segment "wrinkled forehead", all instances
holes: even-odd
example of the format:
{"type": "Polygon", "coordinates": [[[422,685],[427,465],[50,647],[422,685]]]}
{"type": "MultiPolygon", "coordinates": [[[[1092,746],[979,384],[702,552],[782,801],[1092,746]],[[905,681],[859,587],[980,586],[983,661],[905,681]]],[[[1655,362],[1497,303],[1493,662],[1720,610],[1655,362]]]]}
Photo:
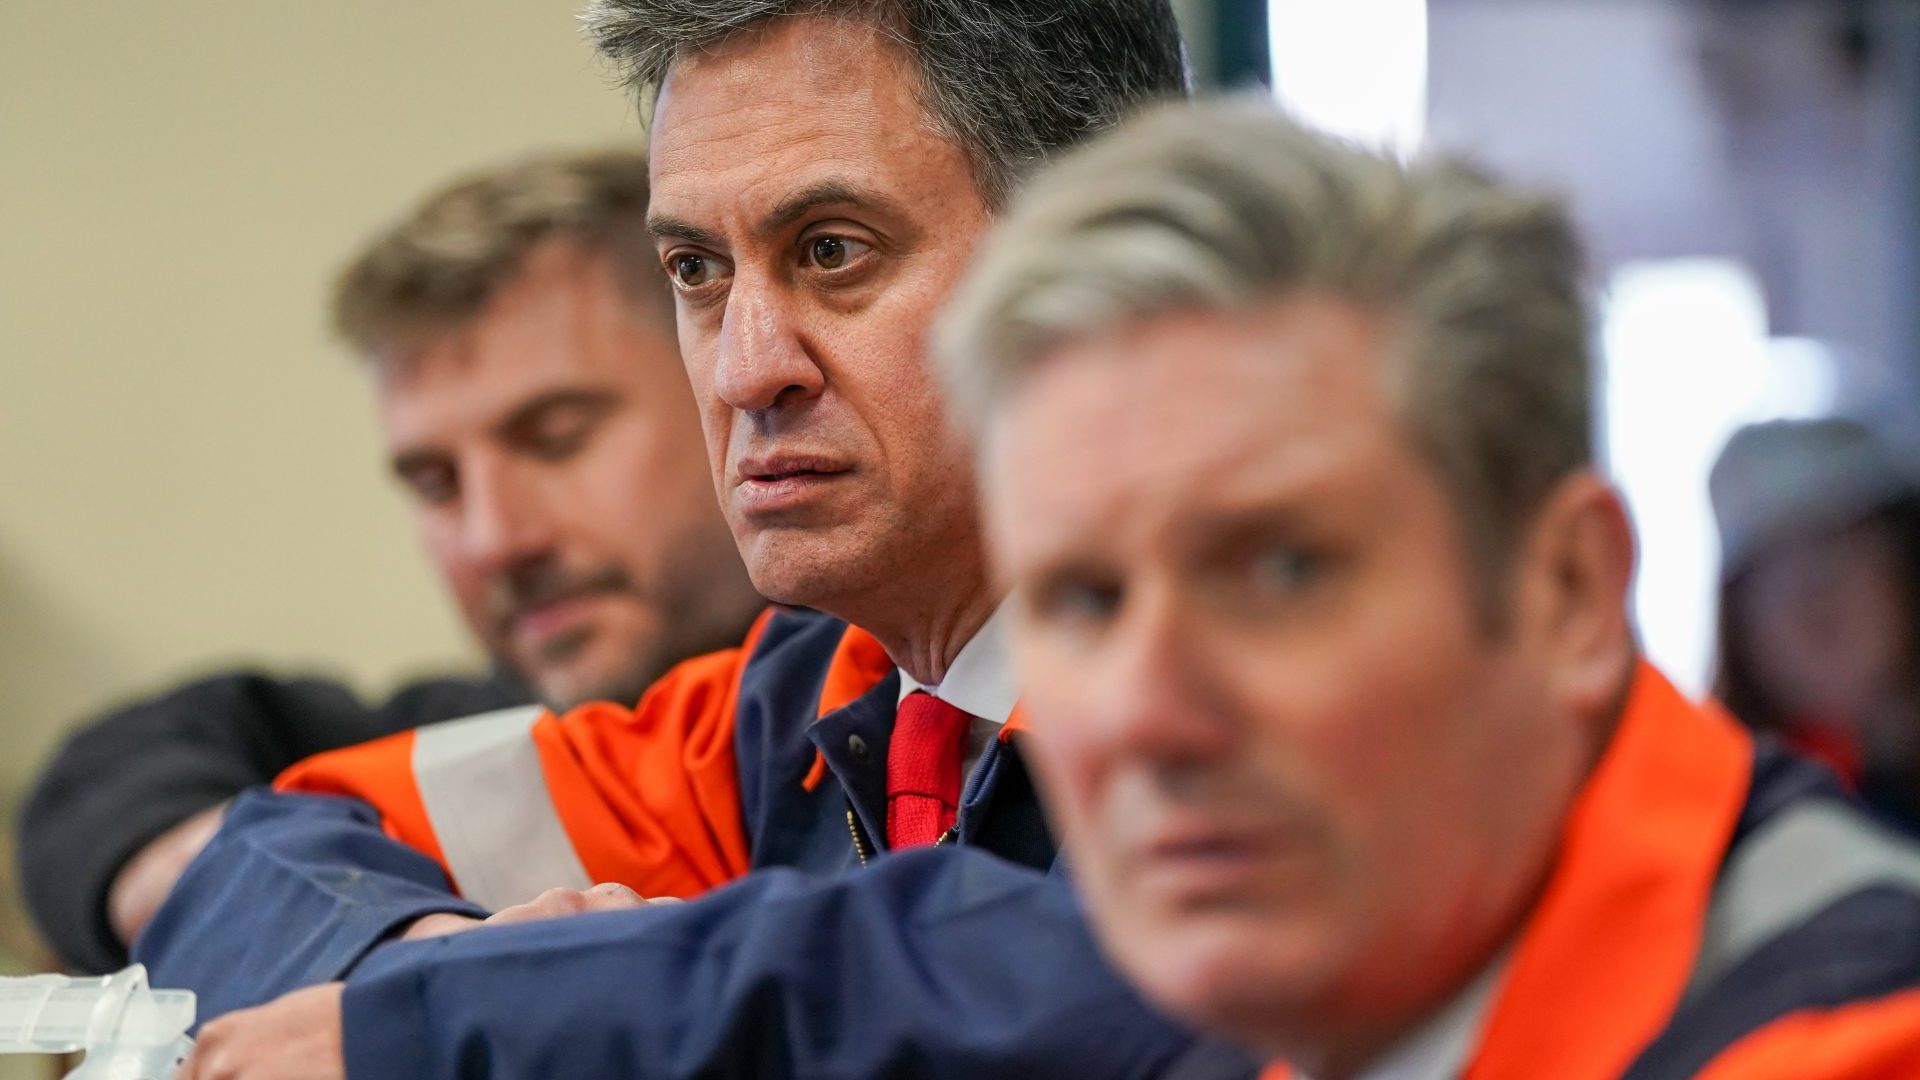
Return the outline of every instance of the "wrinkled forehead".
{"type": "Polygon", "coordinates": [[[1199,518],[1341,498],[1363,499],[1417,465],[1382,375],[1386,338],[1378,321],[1337,302],[1301,300],[1252,312],[1175,314],[1122,324],[1059,346],[1030,368],[987,426],[985,480],[997,515],[1012,538],[1042,546],[1117,540],[1124,534],[1187,529],[1199,518]]]}
{"type": "Polygon", "coordinates": [[[792,16],[766,20],[675,60],[659,90],[649,132],[653,214],[676,214],[689,207],[728,202],[777,203],[788,191],[852,174],[865,185],[912,187],[926,170],[956,169],[967,176],[965,155],[937,133],[921,102],[912,57],[903,45],[874,24],[838,16],[792,16]]]}

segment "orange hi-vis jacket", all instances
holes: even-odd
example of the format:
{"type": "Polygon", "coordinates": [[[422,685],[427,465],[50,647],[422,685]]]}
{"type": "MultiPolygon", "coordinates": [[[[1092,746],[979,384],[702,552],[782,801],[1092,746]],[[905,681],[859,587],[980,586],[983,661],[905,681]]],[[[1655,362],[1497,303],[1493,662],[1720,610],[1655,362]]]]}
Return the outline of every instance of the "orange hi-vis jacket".
{"type": "MultiPolygon", "coordinates": [[[[351,796],[376,806],[387,834],[439,861],[460,895],[492,910],[529,900],[547,888],[619,881],[646,896],[689,898],[740,876],[754,865],[804,863],[773,849],[788,820],[770,821],[750,839],[747,824],[755,806],[780,805],[812,795],[831,799],[827,756],[805,745],[788,776],[767,776],[763,753],[741,754],[737,723],[765,669],[791,670],[790,644],[765,638],[777,609],[761,615],[743,646],[687,661],[671,671],[633,708],[594,702],[557,715],[533,705],[425,728],[317,756],[289,769],[274,785],[281,791],[351,796]]],[[[827,717],[873,689],[894,667],[878,642],[863,630],[838,625],[812,701],[811,716],[827,717]]],[[[884,844],[885,820],[864,820],[844,798],[829,808],[837,828],[836,854],[863,860],[884,844]]],[[[867,737],[865,756],[884,760],[884,747],[867,737]]],[[[1002,742],[1023,726],[1017,713],[1002,730],[1002,742]]],[[[1043,867],[1053,852],[1049,843],[1038,860],[1043,867]]]]}
{"type": "MultiPolygon", "coordinates": [[[[561,715],[509,710],[315,758],[285,775],[281,792],[246,792],[133,949],[159,982],[197,992],[202,1019],[262,1003],[301,986],[344,979],[340,1003],[347,1073],[359,1080],[571,1075],[663,1080],[718,1076],[1093,1077],[1156,1080],[1216,1051],[1150,1009],[1104,962],[1061,867],[1009,719],[972,769],[946,844],[885,853],[886,765],[901,679],[873,638],[821,613],[776,608],[743,647],[682,664],[632,708],[592,704],[561,715]],[[393,941],[396,932],[432,911],[474,915],[533,898],[549,886],[620,881],[649,896],[706,894],[697,902],[534,922],[417,942],[393,941]]],[[[1240,1055],[1233,1078],[1245,1080],[1255,1068],[1240,1055]]]]}
{"type": "MultiPolygon", "coordinates": [[[[1651,667],[1642,664],[1616,735],[1565,822],[1559,860],[1531,917],[1521,930],[1462,1074],[1464,1080],[1595,1080],[1700,1077],[1706,1080],[1900,1080],[1920,1077],[1920,848],[1875,822],[1820,768],[1756,741],[1718,707],[1693,705],[1651,667]]],[[[1284,1080],[1291,1072],[1277,1064],[1261,1080],[1284,1080]]]]}

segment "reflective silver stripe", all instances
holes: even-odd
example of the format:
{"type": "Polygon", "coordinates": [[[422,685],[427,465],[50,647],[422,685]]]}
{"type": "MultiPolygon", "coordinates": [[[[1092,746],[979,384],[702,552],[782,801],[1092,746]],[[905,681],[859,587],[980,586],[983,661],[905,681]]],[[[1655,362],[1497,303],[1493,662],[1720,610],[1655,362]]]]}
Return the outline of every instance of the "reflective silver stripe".
{"type": "Polygon", "coordinates": [[[593,884],[578,857],[553,806],[530,729],[544,710],[535,704],[424,727],[417,732],[412,764],[415,780],[433,830],[460,894],[492,911],[531,900],[547,889],[561,887],[584,890],[593,884]]]}
{"type": "Polygon", "coordinates": [[[1875,885],[1897,885],[1920,889],[1920,847],[1842,803],[1812,800],[1774,816],[1738,847],[1723,872],[1709,908],[1703,940],[1687,992],[1689,1001],[1762,946],[1850,894],[1875,885]]]}

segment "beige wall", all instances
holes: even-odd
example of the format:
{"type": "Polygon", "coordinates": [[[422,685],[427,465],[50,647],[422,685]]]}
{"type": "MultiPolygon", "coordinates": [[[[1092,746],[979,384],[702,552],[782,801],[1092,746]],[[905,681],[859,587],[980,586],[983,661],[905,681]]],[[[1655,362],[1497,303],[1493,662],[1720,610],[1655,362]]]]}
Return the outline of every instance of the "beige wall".
{"type": "MultiPolygon", "coordinates": [[[[180,0],[171,4],[0,2],[0,709],[0,972],[34,962],[11,886],[11,806],[63,729],[103,706],[203,670],[236,663],[335,671],[375,694],[409,674],[476,662],[417,553],[401,507],[384,480],[360,373],[324,333],[322,302],[329,275],[362,237],[451,173],[529,149],[640,137],[627,104],[578,36],[572,0],[180,0]]],[[[1204,15],[1208,0],[1176,0],[1184,18],[1204,15]]]]}
{"type": "MultiPolygon", "coordinates": [[[[639,137],[628,107],[577,34],[574,0],[185,0],[173,3],[0,3],[0,702],[0,806],[8,807],[64,727],[109,702],[215,664],[256,663],[336,669],[371,693],[409,673],[472,662],[453,617],[417,554],[401,505],[384,480],[361,375],[324,333],[322,299],[332,270],[366,234],[451,172],[533,148],[639,137]]],[[[10,889],[0,904],[0,932],[17,934],[10,889]]]]}

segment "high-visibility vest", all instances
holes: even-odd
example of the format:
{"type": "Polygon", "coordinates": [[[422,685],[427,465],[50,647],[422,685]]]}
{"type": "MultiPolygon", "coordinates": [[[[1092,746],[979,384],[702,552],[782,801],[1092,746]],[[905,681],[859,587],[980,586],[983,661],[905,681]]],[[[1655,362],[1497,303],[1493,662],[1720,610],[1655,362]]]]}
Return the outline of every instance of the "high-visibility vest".
{"type": "MultiPolygon", "coordinates": [[[[289,768],[275,783],[282,791],[355,797],[376,807],[388,835],[434,858],[459,894],[492,911],[525,902],[552,887],[583,889],[600,882],[621,882],[645,896],[689,898],[746,873],[754,847],[742,819],[742,793],[734,738],[743,682],[774,617],[784,611],[788,627],[841,628],[831,648],[793,670],[773,672],[772,682],[818,683],[817,696],[798,711],[824,718],[874,690],[895,666],[871,633],[818,615],[771,608],[756,621],[742,646],[689,660],[669,671],[632,709],[607,702],[582,705],[559,715],[534,705],[448,722],[316,756],[289,768]]],[[[829,777],[827,760],[816,752],[796,788],[811,793],[829,777]]],[[[1001,742],[1024,730],[1024,711],[1017,707],[1000,730],[1001,742]]],[[[1018,851],[997,852],[1019,861],[1018,851]]]]}
{"type": "MultiPolygon", "coordinates": [[[[690,897],[740,876],[748,868],[748,842],[741,823],[732,736],[740,677],[772,613],[759,617],[743,646],[687,660],[668,672],[632,709],[611,703],[587,703],[560,715],[533,705],[436,725],[310,758],[280,775],[277,790],[355,797],[378,808],[387,834],[438,861],[458,893],[492,911],[526,901],[555,886],[582,889],[599,882],[620,882],[649,897],[690,897]]],[[[849,627],[820,703],[823,712],[867,690],[892,667],[876,640],[849,627]]]]}
{"type": "MultiPolygon", "coordinates": [[[[1895,1080],[1920,1077],[1920,848],[1876,823],[1807,764],[1762,748],[1719,707],[1690,703],[1650,666],[1642,664],[1617,733],[1565,821],[1558,860],[1504,971],[1463,1074],[1465,1080],[1649,1080],[1696,1076],[1717,1080],[1895,1080]]],[[[1291,1072],[1277,1064],[1261,1080],[1284,1080],[1291,1072]]]]}

